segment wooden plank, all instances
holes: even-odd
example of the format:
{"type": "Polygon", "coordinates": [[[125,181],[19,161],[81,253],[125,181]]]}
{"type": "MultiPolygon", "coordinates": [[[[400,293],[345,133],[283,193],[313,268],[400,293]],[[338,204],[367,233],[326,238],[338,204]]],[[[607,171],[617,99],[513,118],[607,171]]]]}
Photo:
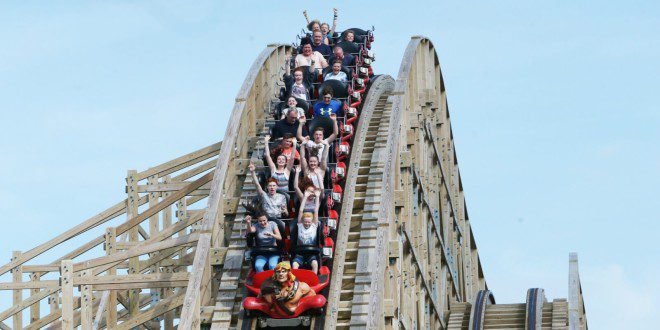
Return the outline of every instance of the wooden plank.
{"type": "Polygon", "coordinates": [[[111,219],[124,213],[126,201],[124,200],[91,218],[48,241],[30,250],[23,253],[20,258],[0,267],[0,276],[6,273],[11,269],[28,261],[48,250],[74,237],[111,219]]]}
{"type": "Polygon", "coordinates": [[[360,176],[359,172],[360,168],[360,159],[363,152],[373,114],[381,95],[379,95],[391,91],[391,78],[382,77],[376,79],[372,84],[372,91],[378,90],[379,94],[376,96],[376,92],[371,92],[365,101],[365,105],[360,115],[360,120],[354,138],[355,143],[352,148],[352,153],[351,160],[345,179],[346,184],[344,190],[342,209],[337,230],[337,239],[335,243],[334,259],[332,274],[330,280],[328,300],[328,306],[325,317],[325,329],[333,329],[338,326],[339,306],[341,298],[342,282],[346,266],[344,262],[348,253],[349,236],[352,220],[352,215],[354,207],[357,181],[360,176]]]}
{"type": "MultiPolygon", "coordinates": [[[[12,280],[14,284],[18,285],[22,284],[22,266],[18,264],[12,271],[12,280]]],[[[12,318],[13,324],[13,329],[22,329],[23,317],[22,311],[18,311],[12,318]]],[[[22,290],[18,289],[15,289],[12,294],[12,301],[13,305],[17,305],[21,303],[22,299],[22,290]]],[[[21,253],[20,251],[12,251],[12,261],[20,259],[21,253]]]]}
{"type": "Polygon", "coordinates": [[[74,309],[73,302],[73,262],[70,260],[65,260],[61,262],[61,280],[60,278],[62,289],[62,329],[67,330],[71,330],[74,328],[73,321],[73,313],[74,309]]]}
{"type": "MultiPolygon", "coordinates": [[[[228,124],[218,158],[218,162],[214,171],[214,176],[207,204],[207,211],[201,225],[201,231],[211,231],[215,229],[215,225],[219,223],[218,230],[223,230],[224,224],[222,220],[221,202],[223,197],[223,188],[229,164],[233,158],[235,145],[239,137],[238,133],[246,103],[245,101],[250,94],[262,67],[273,52],[277,50],[279,46],[272,46],[265,49],[254,62],[240,90],[228,124]]],[[[212,234],[202,234],[198,242],[191,272],[193,275],[190,279],[187,289],[181,313],[179,328],[186,329],[194,329],[200,325],[194,323],[200,316],[199,306],[196,306],[196,296],[205,293],[202,287],[203,277],[208,278],[208,273],[209,252],[211,245],[212,234]]],[[[265,95],[273,95],[262,90],[265,95]]],[[[222,238],[225,235],[217,235],[222,238]]]]}
{"type": "MultiPolygon", "coordinates": [[[[138,214],[138,209],[137,202],[139,198],[137,186],[139,180],[137,177],[137,171],[133,170],[129,170],[126,177],[127,187],[127,219],[135,218],[138,214]]],[[[129,290],[129,303],[128,310],[130,315],[136,315],[139,311],[139,304],[140,290],[129,290]]],[[[135,274],[140,272],[138,255],[131,257],[128,261],[128,274],[135,274]]],[[[128,232],[128,238],[129,242],[138,243],[139,241],[139,230],[140,226],[138,223],[136,226],[129,229],[128,232]]],[[[149,205],[150,210],[154,205],[149,205]]],[[[148,218],[154,217],[152,215],[148,218]]]]}
{"type": "MultiPolygon", "coordinates": [[[[178,233],[201,219],[201,214],[193,214],[193,216],[186,219],[178,222],[174,225],[167,228],[159,232],[158,234],[146,241],[141,241],[136,248],[146,246],[153,243],[158,242],[177,233],[178,233]]],[[[140,267],[143,268],[150,267],[156,259],[167,257],[167,256],[153,257],[142,262],[140,267]]],[[[103,266],[95,270],[94,275],[98,274],[110,268],[110,266],[103,266]]],[[[111,266],[117,266],[122,262],[113,262],[111,266]]]]}
{"type": "MultiPolygon", "coordinates": [[[[93,307],[92,300],[93,302],[92,285],[82,285],[80,289],[81,299],[80,317],[81,321],[81,330],[91,330],[93,321],[93,307]]],[[[82,272],[82,277],[74,277],[73,281],[75,286],[75,281],[81,279],[88,279],[92,278],[91,272],[90,270],[86,270],[82,272]]]]}
{"type": "Polygon", "coordinates": [[[577,253],[569,253],[569,260],[568,305],[568,324],[570,330],[581,330],[580,317],[580,283],[577,253]]]}
{"type": "MultiPolygon", "coordinates": [[[[28,289],[50,289],[59,287],[59,282],[56,280],[44,280],[40,281],[18,282],[4,282],[0,283],[0,290],[13,290],[18,291],[28,289]]],[[[16,303],[20,303],[20,301],[16,299],[16,303]]]]}
{"type": "Polygon", "coordinates": [[[210,265],[213,266],[218,266],[224,264],[225,259],[227,252],[227,247],[223,247],[219,248],[212,248],[210,252],[210,265]]]}
{"type": "MultiPolygon", "coordinates": [[[[47,297],[55,292],[59,291],[59,285],[55,288],[42,290],[17,304],[15,304],[11,307],[1,312],[0,313],[0,322],[10,317],[16,313],[29,307],[36,305],[43,299],[47,297]]],[[[31,320],[32,323],[36,320],[31,320]]]]}
{"type": "Polygon", "coordinates": [[[22,265],[22,269],[23,273],[38,273],[53,272],[57,272],[61,269],[59,265],[48,264],[46,265],[22,265]]]}
{"type": "MultiPolygon", "coordinates": [[[[131,329],[167,312],[182,305],[184,298],[184,294],[182,293],[162,300],[152,307],[147,310],[143,311],[136,315],[119,324],[115,329],[120,330],[124,329],[126,330],[131,329]]],[[[181,330],[186,328],[179,327],[181,330]]]]}
{"type": "Polygon", "coordinates": [[[108,256],[92,259],[74,264],[74,269],[76,272],[109,264],[129,258],[162,250],[169,248],[191,243],[197,241],[200,235],[199,233],[193,233],[188,235],[152,243],[137,247],[134,249],[116,253],[108,256]]]}
{"type": "Polygon", "coordinates": [[[117,235],[120,235],[132,228],[136,226],[143,221],[167,207],[175,203],[186,196],[191,192],[213,179],[213,172],[211,172],[190,183],[183,189],[176,192],[164,199],[154,206],[146,210],[142,213],[133,218],[128,220],[117,227],[117,235]]]}
{"type": "Polygon", "coordinates": [[[153,273],[151,274],[139,274],[117,275],[78,277],[74,277],[74,286],[85,285],[91,285],[95,287],[98,285],[106,284],[136,283],[157,282],[180,281],[188,281],[190,273],[153,273]]]}
{"type": "MultiPolygon", "coordinates": [[[[111,291],[107,291],[103,293],[102,300],[93,325],[93,329],[98,329],[103,317],[104,309],[106,314],[106,325],[109,329],[117,325],[117,311],[116,307],[118,302],[117,299],[117,292],[113,290],[111,291]]],[[[106,241],[105,245],[106,255],[111,255],[116,253],[116,229],[113,227],[107,227],[105,237],[106,241]]],[[[116,267],[111,267],[106,274],[110,276],[116,275],[116,267]]],[[[125,239],[126,236],[122,237],[125,239]]]]}
{"type": "Polygon", "coordinates": [[[136,178],[140,181],[154,175],[157,175],[161,177],[171,173],[163,173],[168,171],[192,160],[196,160],[198,162],[213,156],[221,149],[222,142],[218,142],[211,145],[185,155],[176,158],[172,160],[167,162],[151,168],[143,172],[137,173],[136,178]],[[199,159],[203,157],[207,158],[199,159]]]}
{"type": "MultiPolygon", "coordinates": [[[[30,307],[30,322],[32,322],[40,318],[40,304],[32,304],[30,307]]],[[[35,298],[34,297],[39,295],[41,291],[40,290],[35,288],[30,290],[30,296],[28,300],[35,298]]],[[[36,273],[31,273],[30,276],[30,280],[34,282],[39,281],[40,279],[40,274],[36,273]]],[[[24,268],[23,271],[25,271],[24,268]]]]}
{"type": "MultiPolygon", "coordinates": [[[[166,230],[172,226],[172,207],[170,206],[162,210],[162,217],[163,229],[166,230]]],[[[172,310],[165,313],[163,319],[163,326],[165,330],[174,330],[174,320],[176,311],[172,310]]],[[[161,299],[166,299],[174,294],[172,288],[163,288],[161,291],[161,299]]],[[[172,267],[166,266],[161,262],[161,266],[165,267],[159,268],[166,273],[172,273],[172,267]]],[[[204,168],[207,163],[211,167],[215,166],[215,161],[211,160],[197,167],[199,169],[204,168]]],[[[189,172],[191,175],[196,175],[202,172],[196,172],[194,168],[180,175],[181,176],[187,176],[189,172]]],[[[165,176],[161,181],[166,184],[170,183],[172,179],[168,176],[165,176]]],[[[172,193],[168,192],[164,192],[162,197],[166,198],[172,193]]],[[[189,179],[186,177],[182,180],[189,179]]]]}

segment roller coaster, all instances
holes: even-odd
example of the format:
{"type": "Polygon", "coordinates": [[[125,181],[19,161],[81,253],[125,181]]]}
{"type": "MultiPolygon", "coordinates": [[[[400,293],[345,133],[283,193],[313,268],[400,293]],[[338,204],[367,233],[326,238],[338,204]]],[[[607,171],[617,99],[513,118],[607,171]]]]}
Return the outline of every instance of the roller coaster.
{"type": "MultiPolygon", "coordinates": [[[[129,169],[126,178],[126,199],[28,251],[14,251],[10,262],[0,267],[0,289],[13,291],[11,302],[0,303],[0,329],[176,329],[239,329],[291,327],[321,329],[349,328],[390,329],[588,329],[576,254],[569,255],[568,298],[548,301],[542,288],[530,288],[522,304],[497,304],[485,280],[464,197],[440,63],[431,40],[413,35],[406,49],[396,78],[376,71],[372,65],[376,59],[371,50],[376,40],[373,29],[351,29],[355,38],[342,50],[356,60],[341,67],[348,81],[324,80],[332,65],[322,72],[294,63],[293,56],[303,51],[304,45],[268,44],[252,65],[238,93],[223,140],[140,172],[129,169]],[[285,212],[276,225],[280,237],[272,247],[259,243],[260,224],[252,224],[249,217],[259,217],[254,209],[267,177],[273,175],[269,155],[279,144],[268,139],[286,112],[286,101],[293,94],[283,75],[293,69],[303,73],[309,88],[307,98],[295,100],[302,110],[295,125],[307,128],[324,127],[324,139],[333,132],[324,150],[322,178],[315,183],[318,223],[314,245],[303,245],[297,237],[305,201],[295,194],[292,166],[281,192],[286,196],[285,212]],[[292,290],[272,293],[275,301],[265,292],[283,271],[255,266],[257,256],[273,256],[281,262],[305,254],[319,263],[290,270],[292,290]],[[314,111],[314,100],[321,103],[329,85],[340,108],[329,117],[314,111]],[[300,285],[310,289],[293,308],[282,305],[296,293],[300,285]],[[54,260],[42,261],[58,247],[68,251],[54,260]],[[93,237],[79,246],[82,234],[93,237]]],[[[294,161],[295,141],[292,153],[281,161],[307,165],[301,145],[301,156],[294,161]]]]}

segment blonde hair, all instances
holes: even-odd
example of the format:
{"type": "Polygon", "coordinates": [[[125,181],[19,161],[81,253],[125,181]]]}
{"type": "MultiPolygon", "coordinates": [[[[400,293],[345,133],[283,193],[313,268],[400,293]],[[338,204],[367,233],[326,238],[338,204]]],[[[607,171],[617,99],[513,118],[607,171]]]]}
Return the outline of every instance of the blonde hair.
{"type": "Polygon", "coordinates": [[[313,219],[313,213],[309,212],[304,212],[302,216],[303,219],[308,217],[313,219]]]}

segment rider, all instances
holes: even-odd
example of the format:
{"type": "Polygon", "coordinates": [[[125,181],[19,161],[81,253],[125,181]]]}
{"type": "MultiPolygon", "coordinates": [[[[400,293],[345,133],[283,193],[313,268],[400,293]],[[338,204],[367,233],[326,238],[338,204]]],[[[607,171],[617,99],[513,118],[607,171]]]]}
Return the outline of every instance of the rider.
{"type": "Polygon", "coordinates": [[[261,206],[263,213],[267,216],[267,220],[275,222],[280,229],[284,230],[285,226],[284,222],[281,219],[288,216],[287,203],[287,199],[284,194],[277,192],[278,186],[278,180],[272,177],[267,180],[267,192],[264,191],[260,184],[255,171],[257,166],[251,161],[248,167],[251,173],[253,182],[256,187],[258,195],[261,201],[261,206]]]}
{"type": "Polygon", "coordinates": [[[343,83],[344,85],[347,84],[348,80],[347,74],[343,71],[341,70],[342,68],[342,64],[341,60],[336,60],[332,65],[332,71],[327,73],[324,77],[324,81],[333,80],[337,80],[343,83]]]}
{"type": "MultiPolygon", "coordinates": [[[[303,196],[301,204],[302,203],[308,204],[309,198],[313,199],[314,207],[314,212],[299,212],[297,230],[298,228],[297,244],[300,246],[317,246],[318,244],[317,230],[319,225],[318,214],[320,203],[320,189],[312,191],[306,190],[303,196]]],[[[298,269],[301,265],[306,264],[311,266],[313,273],[318,274],[318,257],[314,254],[305,255],[296,253],[293,259],[293,268],[298,269]]]]}
{"type": "MultiPolygon", "coordinates": [[[[256,235],[257,246],[262,247],[277,247],[277,241],[283,240],[276,223],[272,221],[269,221],[267,216],[262,214],[257,216],[257,224],[253,225],[251,222],[251,218],[247,216],[244,219],[247,224],[247,228],[249,232],[256,235]]],[[[260,272],[264,271],[267,264],[269,269],[275,268],[280,256],[278,253],[269,253],[265,254],[259,254],[255,256],[255,271],[260,272]]]]}
{"type": "Polygon", "coordinates": [[[285,139],[286,143],[288,144],[292,143],[292,146],[276,157],[276,162],[273,161],[269,146],[270,136],[266,135],[264,138],[264,144],[265,148],[264,155],[270,170],[271,178],[275,178],[277,185],[277,192],[284,194],[288,194],[289,184],[289,177],[295,160],[296,142],[294,138],[285,139]]]}
{"type": "Polygon", "coordinates": [[[314,291],[307,283],[298,281],[292,273],[290,263],[285,261],[277,264],[274,269],[274,273],[272,277],[265,280],[261,286],[260,295],[265,301],[271,305],[271,311],[278,312],[280,311],[289,315],[293,315],[302,299],[307,297],[311,297],[317,295],[314,291]]]}
{"type": "Polygon", "coordinates": [[[340,101],[333,99],[334,93],[333,89],[329,86],[326,86],[322,92],[322,100],[315,103],[314,108],[314,117],[322,116],[329,117],[332,113],[342,118],[343,114],[342,104],[340,101]]]}

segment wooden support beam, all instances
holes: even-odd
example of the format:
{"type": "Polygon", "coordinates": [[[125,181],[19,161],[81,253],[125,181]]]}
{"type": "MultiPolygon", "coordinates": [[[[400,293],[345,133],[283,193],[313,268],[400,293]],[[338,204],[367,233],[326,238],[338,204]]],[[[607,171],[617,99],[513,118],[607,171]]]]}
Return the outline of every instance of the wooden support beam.
{"type": "MultiPolygon", "coordinates": [[[[22,266],[18,264],[12,271],[12,279],[14,284],[20,285],[22,281],[22,266]]],[[[23,329],[23,317],[22,310],[13,315],[13,329],[23,329]]],[[[16,305],[20,304],[22,300],[22,290],[18,289],[14,289],[12,296],[12,304],[16,305]]],[[[20,259],[21,255],[21,251],[13,251],[12,256],[12,261],[20,259]]]]}
{"type": "MultiPolygon", "coordinates": [[[[3,321],[8,318],[20,311],[32,306],[38,305],[41,300],[58,291],[59,291],[59,285],[53,289],[48,289],[42,290],[37,293],[32,295],[27,299],[23,300],[21,303],[13,305],[13,306],[1,312],[0,313],[0,321],[3,321]]],[[[31,320],[32,323],[36,320],[31,320]]]]}
{"type": "Polygon", "coordinates": [[[415,247],[414,242],[409,231],[404,224],[402,227],[402,231],[410,249],[412,253],[413,259],[416,266],[417,271],[421,278],[421,281],[424,286],[424,289],[427,294],[426,295],[431,303],[431,307],[432,307],[435,314],[442,324],[442,328],[445,329],[446,327],[446,322],[443,311],[438,307],[440,306],[436,301],[434,296],[432,295],[433,289],[430,284],[430,280],[428,278],[427,270],[423,266],[420,256],[415,247]]]}
{"type": "MultiPolygon", "coordinates": [[[[106,210],[76,226],[68,230],[54,238],[32,249],[23,253],[20,258],[0,267],[0,276],[19,265],[21,265],[48,250],[74,237],[111,219],[124,213],[126,202],[125,200],[118,203],[106,210]]],[[[62,260],[58,260],[56,264],[62,260]]]]}
{"type": "Polygon", "coordinates": [[[165,208],[175,203],[186,196],[191,192],[213,179],[213,171],[203,176],[187,185],[186,188],[180,190],[165,198],[154,206],[146,210],[142,213],[133,218],[128,220],[119,226],[117,228],[117,235],[120,235],[157,213],[161,211],[165,208]]]}
{"type": "Polygon", "coordinates": [[[210,265],[213,266],[219,266],[223,264],[224,264],[226,253],[227,255],[227,247],[222,247],[220,248],[212,248],[210,252],[210,265]]]}
{"type": "Polygon", "coordinates": [[[61,280],[60,278],[62,289],[62,330],[71,330],[74,328],[73,321],[74,302],[73,295],[73,262],[70,260],[65,260],[61,262],[61,280]]]}
{"type": "MultiPolygon", "coordinates": [[[[30,307],[30,322],[32,322],[40,318],[40,304],[32,304],[30,307]]],[[[30,290],[30,297],[27,299],[29,300],[34,297],[39,295],[41,291],[40,290],[35,288],[30,290]]],[[[30,280],[34,282],[39,281],[40,279],[40,274],[36,273],[31,273],[30,276],[30,280]]]]}
{"type": "MultiPolygon", "coordinates": [[[[4,282],[0,283],[0,290],[11,290],[18,291],[28,289],[50,289],[59,287],[59,282],[56,280],[44,280],[40,281],[18,282],[4,282]]],[[[16,303],[20,303],[20,300],[14,299],[16,303]]]]}
{"type": "Polygon", "coordinates": [[[196,163],[200,162],[216,155],[221,148],[222,142],[219,142],[209,146],[182,156],[157,166],[136,174],[136,179],[140,181],[154,175],[161,177],[172,173],[196,163]]]}
{"type": "MultiPolygon", "coordinates": [[[[85,284],[80,287],[81,301],[80,315],[81,323],[81,330],[91,330],[93,321],[93,299],[92,286],[88,284],[85,284]]],[[[76,281],[81,279],[88,280],[92,278],[91,270],[86,270],[82,272],[82,277],[74,277],[73,281],[76,286],[76,281]]]]}
{"type": "Polygon", "coordinates": [[[437,216],[438,214],[438,210],[433,208],[427,198],[429,196],[428,191],[419,175],[417,171],[413,169],[414,178],[419,184],[422,191],[422,205],[424,205],[428,208],[429,212],[432,216],[432,220],[430,222],[432,225],[434,233],[442,251],[446,264],[450,271],[450,275],[452,284],[459,300],[461,300],[460,280],[456,264],[449,248],[445,243],[444,239],[441,234],[440,224],[437,216]]]}
{"type": "Polygon", "coordinates": [[[169,311],[182,305],[184,299],[184,295],[185,294],[181,293],[162,300],[156,304],[152,307],[133,316],[127,320],[117,325],[115,329],[120,330],[129,330],[169,311]]]}
{"type": "Polygon", "coordinates": [[[74,264],[75,272],[102,266],[124,260],[130,258],[170,248],[187,244],[192,243],[198,240],[200,235],[199,233],[194,233],[187,235],[140,246],[133,249],[113,254],[108,256],[92,259],[74,264]]]}
{"type": "Polygon", "coordinates": [[[153,273],[151,274],[139,274],[119,275],[76,277],[74,279],[74,286],[88,285],[96,287],[101,285],[105,285],[137,283],[162,282],[187,281],[190,275],[189,273],[153,273]]]}

